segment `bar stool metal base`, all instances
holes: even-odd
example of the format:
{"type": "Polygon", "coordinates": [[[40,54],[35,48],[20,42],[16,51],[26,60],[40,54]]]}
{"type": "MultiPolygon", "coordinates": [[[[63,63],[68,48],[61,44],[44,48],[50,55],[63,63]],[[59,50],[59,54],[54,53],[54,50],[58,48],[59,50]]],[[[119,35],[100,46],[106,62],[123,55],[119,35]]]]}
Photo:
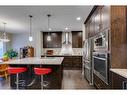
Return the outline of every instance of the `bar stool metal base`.
{"type": "Polygon", "coordinates": [[[19,85],[24,86],[25,86],[25,80],[19,80],[19,74],[17,72],[16,76],[16,80],[15,85],[16,83],[16,89],[19,89],[19,85]]]}
{"type": "Polygon", "coordinates": [[[43,75],[41,75],[41,89],[42,89],[50,84],[49,83],[48,81],[44,81],[43,79],[43,75]]]}

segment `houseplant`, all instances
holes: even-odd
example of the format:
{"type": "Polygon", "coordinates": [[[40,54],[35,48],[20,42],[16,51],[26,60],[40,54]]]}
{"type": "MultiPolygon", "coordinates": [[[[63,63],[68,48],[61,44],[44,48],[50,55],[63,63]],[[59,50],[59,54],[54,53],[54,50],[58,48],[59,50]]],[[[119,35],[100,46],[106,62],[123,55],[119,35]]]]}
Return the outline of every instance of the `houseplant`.
{"type": "Polygon", "coordinates": [[[9,49],[5,54],[4,52],[4,57],[7,58],[7,57],[11,59],[14,58],[16,58],[18,55],[18,53],[12,49],[9,49]]]}

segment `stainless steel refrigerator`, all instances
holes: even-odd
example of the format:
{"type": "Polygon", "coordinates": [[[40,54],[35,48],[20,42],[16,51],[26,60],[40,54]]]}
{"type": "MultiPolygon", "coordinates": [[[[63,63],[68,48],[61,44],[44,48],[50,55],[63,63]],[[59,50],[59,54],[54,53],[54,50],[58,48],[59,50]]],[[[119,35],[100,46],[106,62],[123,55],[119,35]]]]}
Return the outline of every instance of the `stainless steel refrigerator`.
{"type": "Polygon", "coordinates": [[[85,41],[83,47],[83,67],[84,77],[85,77],[91,86],[93,83],[93,70],[92,59],[93,45],[93,40],[94,39],[90,38],[86,40],[85,41]]]}

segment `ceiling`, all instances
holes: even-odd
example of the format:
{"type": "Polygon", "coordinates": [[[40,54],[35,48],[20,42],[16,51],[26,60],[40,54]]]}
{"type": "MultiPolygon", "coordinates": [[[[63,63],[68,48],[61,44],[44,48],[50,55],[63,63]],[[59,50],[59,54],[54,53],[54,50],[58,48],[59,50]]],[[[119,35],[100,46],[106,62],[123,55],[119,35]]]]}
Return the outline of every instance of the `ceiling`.
{"type": "Polygon", "coordinates": [[[47,22],[47,14],[51,13],[50,14],[52,15],[50,19],[50,26],[52,29],[52,31],[65,31],[65,28],[68,27],[69,29],[69,31],[73,31],[80,30],[82,29],[82,25],[93,7],[94,6],[0,6],[0,31],[3,31],[3,23],[1,22],[5,22],[7,23],[6,28],[6,32],[13,33],[24,33],[29,32],[29,19],[28,15],[32,15],[33,16],[32,23],[32,30],[33,32],[42,31],[48,31],[47,22]],[[81,17],[81,20],[79,21],[76,20],[77,17],[81,17]]]}

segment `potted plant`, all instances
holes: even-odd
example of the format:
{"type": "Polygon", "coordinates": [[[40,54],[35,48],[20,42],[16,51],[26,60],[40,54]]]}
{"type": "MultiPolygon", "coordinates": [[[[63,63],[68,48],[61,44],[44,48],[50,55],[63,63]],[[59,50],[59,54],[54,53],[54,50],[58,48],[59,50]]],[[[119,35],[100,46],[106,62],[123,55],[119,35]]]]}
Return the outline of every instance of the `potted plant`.
{"type": "Polygon", "coordinates": [[[4,54],[5,59],[6,57],[11,58],[9,59],[16,58],[18,56],[18,52],[17,52],[12,49],[10,49],[5,53],[4,54]]]}
{"type": "Polygon", "coordinates": [[[9,56],[6,54],[5,53],[2,59],[3,62],[4,60],[4,62],[9,60],[9,56]]]}

